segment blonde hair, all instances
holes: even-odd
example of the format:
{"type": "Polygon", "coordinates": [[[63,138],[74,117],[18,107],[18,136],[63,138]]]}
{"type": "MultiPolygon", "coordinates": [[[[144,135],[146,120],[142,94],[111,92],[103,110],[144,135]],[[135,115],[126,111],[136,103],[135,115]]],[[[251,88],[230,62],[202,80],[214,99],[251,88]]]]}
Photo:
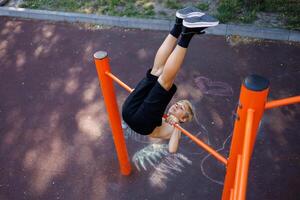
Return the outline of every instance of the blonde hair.
{"type": "Polygon", "coordinates": [[[188,109],[187,113],[186,111],[186,115],[185,117],[187,118],[187,122],[193,121],[191,120],[193,119],[195,115],[195,111],[194,107],[190,101],[185,99],[183,100],[181,100],[177,102],[184,103],[187,105],[188,109]]]}

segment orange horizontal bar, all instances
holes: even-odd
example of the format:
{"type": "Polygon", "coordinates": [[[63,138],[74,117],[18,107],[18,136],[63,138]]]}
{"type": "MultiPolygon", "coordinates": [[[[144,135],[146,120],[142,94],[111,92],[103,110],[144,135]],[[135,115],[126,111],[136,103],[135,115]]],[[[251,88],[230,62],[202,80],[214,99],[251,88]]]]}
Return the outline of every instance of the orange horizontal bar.
{"type": "Polygon", "coordinates": [[[105,72],[106,74],[107,75],[115,81],[121,86],[129,92],[132,92],[134,89],[131,88],[115,76],[111,73],[107,71],[105,72]]]}
{"type": "MultiPolygon", "coordinates": [[[[174,126],[186,135],[197,144],[214,156],[217,159],[226,165],[227,165],[227,159],[225,158],[220,154],[212,148],[206,144],[190,133],[181,127],[177,124],[174,126]]],[[[134,89],[131,88],[115,76],[111,73],[107,71],[106,74],[119,84],[121,86],[127,90],[127,91],[132,92],[134,89]]]]}
{"type": "Polygon", "coordinates": [[[252,127],[253,129],[254,113],[255,111],[252,109],[248,109],[247,114],[246,120],[245,135],[243,148],[242,157],[241,167],[241,171],[239,179],[240,179],[239,182],[240,185],[238,189],[238,200],[245,200],[246,198],[246,191],[247,187],[248,173],[251,154],[250,147],[251,139],[252,127]]]}
{"type": "Polygon", "coordinates": [[[225,158],[220,154],[208,145],[203,142],[199,139],[177,124],[175,124],[175,127],[178,129],[187,136],[198,145],[211,154],[217,159],[224,164],[227,165],[227,159],[225,158]]]}
{"type": "Polygon", "coordinates": [[[271,101],[266,103],[265,108],[266,109],[268,109],[281,106],[297,103],[300,103],[300,95],[298,96],[296,96],[282,99],[271,101]]]}

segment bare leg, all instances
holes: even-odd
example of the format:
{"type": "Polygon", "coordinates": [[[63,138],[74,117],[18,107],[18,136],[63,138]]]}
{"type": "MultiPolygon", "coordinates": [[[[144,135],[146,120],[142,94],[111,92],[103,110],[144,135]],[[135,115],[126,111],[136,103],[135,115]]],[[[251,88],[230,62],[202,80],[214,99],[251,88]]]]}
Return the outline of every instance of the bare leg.
{"type": "Polygon", "coordinates": [[[163,70],[164,67],[168,58],[172,52],[177,42],[177,38],[170,34],[168,34],[164,41],[158,50],[155,57],[154,62],[154,64],[151,73],[152,74],[156,76],[160,76],[162,74],[163,70]]]}
{"type": "Polygon", "coordinates": [[[171,54],[168,58],[164,67],[163,66],[163,71],[161,75],[159,76],[158,81],[161,85],[163,87],[167,90],[169,90],[172,86],[178,72],[181,67],[182,64],[185,56],[186,54],[187,48],[184,48],[178,45],[177,45],[171,54]]]}
{"type": "Polygon", "coordinates": [[[176,22],[172,30],[163,43],[159,49],[156,55],[153,68],[151,74],[159,76],[158,81],[161,85],[163,87],[168,91],[172,86],[178,72],[183,62],[189,44],[194,34],[199,34],[207,27],[199,27],[191,28],[185,27],[181,25],[182,20],[183,19],[176,18],[176,22]],[[181,33],[181,36],[177,44],[178,44],[174,49],[177,39],[181,33]],[[181,20],[181,22],[179,21],[177,20],[181,20]]]}

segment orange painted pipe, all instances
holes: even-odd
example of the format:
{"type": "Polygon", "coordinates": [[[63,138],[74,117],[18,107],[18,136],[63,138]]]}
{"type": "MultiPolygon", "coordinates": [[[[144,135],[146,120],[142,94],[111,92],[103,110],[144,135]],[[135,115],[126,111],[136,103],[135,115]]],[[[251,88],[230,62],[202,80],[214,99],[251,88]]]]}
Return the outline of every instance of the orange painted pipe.
{"type": "Polygon", "coordinates": [[[247,76],[241,87],[239,102],[236,113],[236,119],[234,124],[234,128],[232,137],[230,150],[227,167],[222,196],[222,200],[230,200],[230,190],[234,187],[235,177],[236,177],[237,159],[238,155],[243,153],[243,151],[246,127],[246,121],[248,109],[252,109],[256,112],[254,112],[252,132],[251,131],[249,150],[249,154],[252,155],[253,150],[256,138],[258,127],[264,112],[268,94],[269,90],[269,81],[261,76],[255,75],[247,76]]]}
{"type": "Polygon", "coordinates": [[[234,192],[234,189],[231,189],[230,192],[230,200],[234,200],[234,194],[233,196],[234,192]]]}
{"type": "Polygon", "coordinates": [[[181,132],[187,136],[199,146],[201,147],[212,155],[218,160],[224,164],[227,165],[227,159],[225,158],[220,154],[208,145],[207,144],[203,142],[199,139],[177,124],[175,124],[175,127],[181,131],[181,132]]]}
{"type": "Polygon", "coordinates": [[[251,138],[252,130],[253,126],[254,116],[255,111],[252,109],[248,109],[247,114],[246,121],[245,136],[243,144],[244,144],[243,149],[242,155],[241,170],[240,176],[239,178],[238,176],[240,185],[238,189],[238,200],[245,200],[246,198],[247,183],[248,177],[249,163],[250,165],[251,149],[250,147],[251,143],[251,138]]]}
{"type": "Polygon", "coordinates": [[[241,168],[242,156],[239,154],[237,158],[237,165],[235,173],[234,187],[233,188],[234,193],[233,195],[235,200],[239,199],[238,198],[238,190],[240,186],[240,181],[239,177],[241,176],[241,168]]]}
{"type": "Polygon", "coordinates": [[[134,89],[131,88],[115,76],[111,73],[107,71],[105,73],[122,87],[126,90],[131,93],[134,89]]]}
{"type": "Polygon", "coordinates": [[[103,96],[107,111],[115,145],[120,166],[120,170],[123,175],[129,175],[131,172],[131,167],[126,146],[123,130],[121,126],[121,120],[115,95],[113,83],[111,78],[107,76],[106,72],[110,72],[109,59],[106,52],[99,51],[94,54],[94,59],[103,96]]]}
{"type": "Polygon", "coordinates": [[[300,96],[293,96],[295,97],[291,97],[277,100],[271,101],[266,103],[265,109],[269,109],[282,106],[296,103],[300,103],[300,96]]]}

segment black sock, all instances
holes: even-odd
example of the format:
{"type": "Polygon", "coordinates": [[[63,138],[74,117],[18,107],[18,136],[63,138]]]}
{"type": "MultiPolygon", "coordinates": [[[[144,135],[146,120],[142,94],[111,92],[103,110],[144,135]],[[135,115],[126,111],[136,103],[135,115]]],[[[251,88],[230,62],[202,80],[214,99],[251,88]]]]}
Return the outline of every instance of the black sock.
{"type": "Polygon", "coordinates": [[[182,25],[183,19],[181,19],[177,17],[176,16],[176,20],[174,25],[171,31],[170,32],[171,36],[172,35],[176,38],[178,38],[180,36],[182,29],[182,25]]]}
{"type": "Polygon", "coordinates": [[[194,34],[195,33],[190,33],[188,34],[181,34],[181,38],[179,40],[178,45],[184,48],[187,48],[194,34]]]}

